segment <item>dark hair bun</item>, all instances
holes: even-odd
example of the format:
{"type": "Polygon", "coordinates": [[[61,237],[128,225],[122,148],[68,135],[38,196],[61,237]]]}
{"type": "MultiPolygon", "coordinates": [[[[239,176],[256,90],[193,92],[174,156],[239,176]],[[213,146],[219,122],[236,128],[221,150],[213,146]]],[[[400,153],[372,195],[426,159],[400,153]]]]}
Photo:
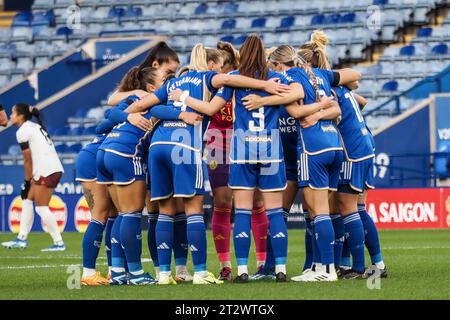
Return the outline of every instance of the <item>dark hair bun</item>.
{"type": "Polygon", "coordinates": [[[39,117],[40,113],[40,112],[37,108],[33,107],[31,109],[31,114],[36,117],[39,117]]]}

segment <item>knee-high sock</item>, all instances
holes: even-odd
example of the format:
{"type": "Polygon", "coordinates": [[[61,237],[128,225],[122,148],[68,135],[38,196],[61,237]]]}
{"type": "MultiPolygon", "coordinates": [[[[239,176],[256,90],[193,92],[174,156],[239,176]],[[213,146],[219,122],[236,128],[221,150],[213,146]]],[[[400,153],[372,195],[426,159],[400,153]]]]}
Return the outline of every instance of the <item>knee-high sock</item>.
{"type": "Polygon", "coordinates": [[[61,244],[63,243],[61,234],[58,227],[56,219],[52,213],[51,212],[48,206],[36,206],[36,211],[41,218],[44,224],[46,225],[48,232],[52,238],[55,244],[61,244]]]}
{"type": "Polygon", "coordinates": [[[267,215],[263,206],[259,207],[255,207],[252,209],[251,222],[251,228],[255,244],[256,253],[257,267],[263,266],[265,262],[266,258],[267,250],[267,234],[269,222],[267,215]]]}
{"type": "Polygon", "coordinates": [[[251,210],[246,209],[242,209],[236,208],[235,213],[235,221],[233,233],[235,251],[238,269],[238,275],[241,275],[245,273],[248,274],[248,258],[251,242],[251,210]]]}
{"type": "Polygon", "coordinates": [[[214,206],[212,221],[211,227],[215,246],[221,266],[222,267],[231,267],[230,250],[231,219],[231,207],[218,207],[214,206]]]}
{"type": "Polygon", "coordinates": [[[351,254],[348,242],[344,236],[344,240],[342,253],[341,262],[340,266],[346,268],[346,269],[350,269],[351,267],[351,254]]]}
{"type": "Polygon", "coordinates": [[[160,272],[171,273],[171,263],[172,251],[174,239],[174,217],[169,215],[162,214],[160,213],[157,221],[156,228],[156,242],[158,258],[160,272]]]}
{"type": "Polygon", "coordinates": [[[191,253],[194,266],[194,272],[202,276],[207,275],[206,269],[207,251],[206,228],[204,220],[203,214],[194,214],[187,217],[187,234],[188,242],[191,253]]]}
{"type": "Polygon", "coordinates": [[[384,265],[383,259],[381,253],[378,231],[375,224],[370,216],[366,210],[365,204],[358,204],[358,212],[360,216],[361,220],[363,224],[365,235],[365,244],[369,252],[371,259],[372,264],[376,264],[379,267],[383,269],[384,265]]]}
{"type": "Polygon", "coordinates": [[[332,214],[331,217],[335,234],[334,251],[334,262],[335,266],[340,266],[341,264],[342,252],[344,242],[345,230],[345,226],[343,220],[343,219],[340,214],[332,214]]]}
{"type": "Polygon", "coordinates": [[[119,213],[113,224],[111,232],[111,254],[112,260],[111,264],[112,268],[111,270],[115,272],[126,272],[126,260],[124,250],[121,245],[120,232],[123,215],[122,213],[119,213]]]}
{"type": "Polygon", "coordinates": [[[284,217],[284,210],[281,208],[276,208],[267,210],[267,214],[269,221],[269,225],[271,241],[273,252],[275,259],[275,273],[281,272],[286,273],[286,262],[288,241],[288,237],[286,223],[284,217]]]}
{"type": "Polygon", "coordinates": [[[153,264],[155,268],[159,268],[158,252],[156,242],[156,229],[158,218],[159,213],[157,212],[149,212],[148,215],[148,232],[147,243],[149,248],[150,254],[153,264]]]}
{"type": "Polygon", "coordinates": [[[18,239],[22,240],[26,240],[29,233],[30,233],[34,220],[34,216],[33,201],[26,199],[22,201],[22,211],[20,221],[20,229],[18,237],[18,239]]]}
{"type": "Polygon", "coordinates": [[[312,244],[313,240],[312,238],[313,230],[311,220],[307,211],[304,212],[305,226],[305,260],[304,264],[303,269],[304,270],[311,268],[313,261],[313,251],[312,244]]]}
{"type": "Polygon", "coordinates": [[[111,248],[111,233],[114,222],[116,219],[116,217],[111,217],[109,218],[108,218],[105,229],[105,247],[107,259],[108,267],[110,268],[112,267],[111,248]]]}
{"type": "Polygon", "coordinates": [[[105,227],[104,223],[92,218],[83,236],[82,243],[83,267],[83,272],[84,276],[89,276],[95,273],[96,262],[101,245],[103,235],[103,231],[105,227]]]}
{"type": "Polygon", "coordinates": [[[348,215],[343,218],[345,227],[345,235],[353,258],[353,262],[352,269],[357,272],[361,273],[364,272],[365,268],[364,243],[364,233],[363,224],[357,211],[348,215]]]}
{"type": "Polygon", "coordinates": [[[320,214],[315,216],[314,221],[314,235],[317,241],[317,246],[320,253],[320,259],[322,264],[326,266],[331,265],[334,267],[334,250],[333,245],[335,237],[334,231],[330,216],[327,214],[320,214]]]}
{"type": "Polygon", "coordinates": [[[142,274],[144,273],[141,260],[142,250],[142,239],[141,226],[142,212],[133,212],[124,214],[120,228],[120,238],[127,262],[128,269],[131,274],[136,275],[142,274]]]}
{"type": "Polygon", "coordinates": [[[180,270],[183,269],[184,271],[187,263],[188,250],[187,231],[187,220],[186,216],[184,212],[180,212],[175,215],[174,222],[174,236],[173,249],[175,261],[176,268],[180,270]]]}

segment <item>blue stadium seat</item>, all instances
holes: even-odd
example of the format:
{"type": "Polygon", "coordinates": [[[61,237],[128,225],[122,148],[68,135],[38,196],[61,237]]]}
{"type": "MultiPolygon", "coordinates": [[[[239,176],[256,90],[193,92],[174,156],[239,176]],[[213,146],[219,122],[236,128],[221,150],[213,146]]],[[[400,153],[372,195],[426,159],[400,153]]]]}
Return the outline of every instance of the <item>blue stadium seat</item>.
{"type": "Polygon", "coordinates": [[[399,54],[402,56],[411,56],[415,55],[415,46],[413,45],[408,45],[401,48],[399,54]]]}
{"type": "Polygon", "coordinates": [[[247,39],[247,35],[242,35],[238,37],[233,40],[232,43],[233,45],[238,46],[242,45],[246,40],[247,39]]]}
{"type": "Polygon", "coordinates": [[[352,12],[353,13],[349,13],[342,15],[339,21],[341,23],[354,23],[356,20],[356,14],[352,12]]]}
{"type": "Polygon", "coordinates": [[[89,109],[83,108],[81,108],[77,110],[74,116],[74,117],[79,118],[85,118],[89,109]]]}
{"type": "Polygon", "coordinates": [[[221,36],[220,41],[222,41],[232,43],[233,43],[234,39],[235,38],[231,35],[227,35],[222,37],[221,36]]]}
{"type": "Polygon", "coordinates": [[[293,16],[286,16],[281,20],[279,28],[282,29],[287,29],[291,28],[294,24],[295,21],[295,17],[293,16]]]}
{"type": "Polygon", "coordinates": [[[119,19],[125,15],[125,9],[121,7],[112,7],[109,12],[108,14],[108,18],[117,18],[119,19]]]}
{"type": "Polygon", "coordinates": [[[262,17],[258,18],[257,18],[253,20],[251,24],[251,28],[264,28],[266,23],[266,18],[262,17]]]}
{"type": "Polygon", "coordinates": [[[143,15],[143,13],[142,8],[138,7],[129,7],[125,14],[126,17],[139,17],[143,15]]]}
{"type": "Polygon", "coordinates": [[[15,144],[11,146],[10,146],[8,150],[8,154],[13,156],[17,156],[21,154],[22,153],[21,150],[20,146],[16,144],[15,144]]]}
{"type": "Polygon", "coordinates": [[[75,143],[77,144],[74,144],[68,147],[65,152],[68,153],[79,153],[82,148],[82,145],[79,143],[75,143]]]}
{"type": "Polygon", "coordinates": [[[31,23],[32,26],[41,26],[43,25],[48,26],[55,26],[55,15],[52,9],[47,11],[43,12],[34,13],[32,22],[31,23]]]}
{"type": "Polygon", "coordinates": [[[205,14],[207,12],[208,8],[207,4],[206,3],[202,3],[195,9],[194,14],[205,14]]]}
{"type": "Polygon", "coordinates": [[[55,149],[57,153],[64,153],[66,152],[68,148],[66,144],[57,144],[56,146],[55,144],[55,149]]]}
{"type": "Polygon", "coordinates": [[[67,37],[72,34],[73,34],[73,30],[66,26],[62,27],[59,27],[56,31],[56,35],[63,35],[67,37]]]}
{"type": "Polygon", "coordinates": [[[393,92],[398,90],[398,86],[399,86],[398,82],[395,80],[391,80],[387,82],[382,86],[382,91],[384,91],[393,92]]]}
{"type": "Polygon", "coordinates": [[[90,127],[84,128],[83,133],[83,135],[95,135],[96,133],[96,126],[92,126],[90,127]]]}
{"type": "Polygon", "coordinates": [[[227,5],[226,3],[223,9],[223,13],[228,14],[233,14],[238,12],[238,4],[232,3],[228,3],[227,5]]]}
{"type": "Polygon", "coordinates": [[[314,25],[319,25],[324,23],[325,17],[323,14],[317,14],[319,15],[314,15],[311,19],[311,23],[309,24],[314,25]]]}
{"type": "Polygon", "coordinates": [[[47,131],[50,136],[56,135],[55,134],[56,128],[52,127],[47,127],[47,131]]]}
{"type": "Polygon", "coordinates": [[[81,127],[75,127],[71,129],[70,128],[69,134],[72,136],[78,136],[83,134],[84,128],[80,126],[81,127]]]}
{"type": "Polygon", "coordinates": [[[431,53],[435,55],[444,55],[448,54],[448,48],[447,44],[437,44],[439,45],[435,45],[431,50],[431,53]]]}
{"type": "Polygon", "coordinates": [[[379,6],[387,5],[389,2],[389,0],[373,0],[373,5],[381,5],[379,6]]]}
{"type": "Polygon", "coordinates": [[[14,16],[12,24],[13,27],[30,26],[33,16],[31,12],[23,11],[21,12],[19,12],[14,16]]]}
{"type": "Polygon", "coordinates": [[[54,133],[55,136],[63,136],[68,135],[70,129],[67,127],[59,127],[61,128],[57,128],[54,133]]]}
{"type": "Polygon", "coordinates": [[[221,27],[223,29],[235,29],[236,27],[236,20],[234,19],[227,19],[229,20],[224,20],[221,27]]]}
{"type": "Polygon", "coordinates": [[[322,23],[325,24],[335,24],[339,23],[340,19],[341,19],[341,15],[339,13],[335,13],[330,15],[329,15],[325,17],[322,23]]]}
{"type": "Polygon", "coordinates": [[[430,37],[432,34],[433,29],[429,27],[425,27],[417,30],[416,36],[420,38],[430,37]]]}

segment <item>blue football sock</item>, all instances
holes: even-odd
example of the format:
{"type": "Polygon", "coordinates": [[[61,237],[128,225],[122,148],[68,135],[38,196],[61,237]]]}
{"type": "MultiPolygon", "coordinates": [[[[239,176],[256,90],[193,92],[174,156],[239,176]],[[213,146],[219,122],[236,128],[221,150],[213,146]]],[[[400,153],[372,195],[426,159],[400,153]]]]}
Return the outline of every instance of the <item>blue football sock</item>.
{"type": "Polygon", "coordinates": [[[194,271],[199,273],[206,272],[207,249],[206,230],[203,214],[194,214],[187,217],[187,237],[190,251],[191,251],[194,267],[194,271]]]}
{"type": "Polygon", "coordinates": [[[175,266],[185,266],[187,263],[188,250],[187,237],[187,220],[186,216],[184,212],[180,212],[175,215],[174,224],[174,238],[173,249],[175,261],[175,266]]]}
{"type": "Polygon", "coordinates": [[[360,205],[359,203],[358,208],[358,212],[360,216],[361,220],[363,224],[365,236],[365,244],[369,252],[371,259],[372,264],[381,263],[383,260],[381,253],[379,238],[378,231],[375,224],[370,216],[367,212],[364,204],[360,205]]]}
{"type": "Polygon", "coordinates": [[[83,265],[84,268],[95,269],[96,261],[101,245],[103,235],[103,231],[105,226],[102,222],[92,219],[91,220],[83,236],[82,243],[83,265]]]}
{"type": "Polygon", "coordinates": [[[112,267],[112,271],[117,272],[122,272],[126,271],[126,260],[124,251],[121,244],[120,234],[121,224],[123,218],[122,214],[119,213],[118,217],[116,218],[111,231],[111,245],[112,267]]]}
{"type": "Polygon", "coordinates": [[[105,229],[105,247],[107,259],[108,266],[110,267],[112,266],[111,249],[111,233],[113,225],[116,219],[116,217],[111,217],[109,218],[108,218],[105,229]]]}
{"type": "Polygon", "coordinates": [[[120,238],[122,246],[124,250],[127,262],[128,269],[131,274],[138,275],[144,273],[141,260],[142,250],[141,220],[142,216],[141,212],[124,213],[120,228],[120,238]]]}
{"type": "Polygon", "coordinates": [[[312,259],[313,265],[318,263],[322,263],[321,260],[321,256],[319,248],[315,230],[314,219],[312,219],[311,222],[311,229],[312,233],[311,238],[312,245],[311,243],[312,253],[312,259]]]}
{"type": "Polygon", "coordinates": [[[158,219],[158,212],[149,212],[148,215],[148,234],[147,241],[150,253],[150,254],[154,267],[159,267],[158,254],[158,252],[156,242],[156,227],[158,219]]]}
{"type": "Polygon", "coordinates": [[[330,216],[327,214],[320,214],[315,216],[314,221],[314,235],[317,240],[317,246],[319,250],[321,263],[324,265],[329,265],[334,264],[334,240],[335,238],[334,231],[330,216]]]}
{"type": "Polygon", "coordinates": [[[233,233],[234,245],[237,263],[239,274],[239,267],[244,267],[244,268],[248,266],[248,260],[249,252],[251,244],[251,210],[247,209],[241,209],[235,208],[235,216],[233,233]]]}
{"type": "MultiPolygon", "coordinates": [[[[283,208],[273,208],[275,209],[266,210],[269,221],[269,227],[271,236],[271,240],[275,262],[276,268],[282,265],[283,269],[282,272],[286,274],[285,268],[287,255],[288,239],[287,229],[283,214],[283,208]]],[[[280,270],[276,270],[276,272],[280,272],[280,270]]]]}
{"type": "Polygon", "coordinates": [[[345,234],[344,236],[344,240],[342,252],[341,261],[340,266],[343,267],[351,268],[351,254],[348,242],[345,238],[345,234]]]}
{"type": "Polygon", "coordinates": [[[334,263],[337,267],[341,265],[342,252],[343,248],[344,241],[345,235],[345,228],[342,216],[339,214],[332,214],[331,217],[335,234],[334,253],[334,263]]]}
{"type": "Polygon", "coordinates": [[[357,211],[348,215],[343,218],[345,227],[345,235],[353,260],[352,270],[360,273],[364,272],[365,268],[364,243],[364,233],[363,224],[357,211]]]}
{"type": "Polygon", "coordinates": [[[158,258],[160,270],[162,272],[171,272],[171,263],[172,251],[174,239],[174,217],[169,215],[162,214],[160,213],[157,221],[156,228],[156,242],[158,258]]]}
{"type": "Polygon", "coordinates": [[[304,270],[311,268],[313,261],[313,253],[312,242],[313,244],[312,235],[312,227],[311,220],[309,217],[309,213],[306,211],[304,211],[305,227],[305,260],[304,264],[303,269],[304,270]]]}

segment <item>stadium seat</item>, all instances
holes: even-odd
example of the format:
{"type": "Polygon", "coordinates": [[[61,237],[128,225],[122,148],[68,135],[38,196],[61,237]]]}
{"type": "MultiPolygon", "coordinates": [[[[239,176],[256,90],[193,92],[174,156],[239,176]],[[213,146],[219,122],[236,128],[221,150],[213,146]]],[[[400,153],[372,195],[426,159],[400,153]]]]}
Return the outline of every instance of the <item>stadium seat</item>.
{"type": "Polygon", "coordinates": [[[194,14],[200,15],[201,14],[205,14],[207,12],[208,8],[207,4],[206,3],[202,3],[195,9],[194,14]]]}
{"type": "Polygon", "coordinates": [[[247,38],[247,35],[242,35],[236,38],[232,41],[232,44],[236,46],[240,46],[244,43],[247,38]]]}
{"type": "Polygon", "coordinates": [[[142,16],[143,14],[142,8],[138,7],[129,7],[126,12],[125,15],[126,17],[130,17],[133,18],[142,16]]]}
{"type": "Polygon", "coordinates": [[[66,152],[68,148],[66,144],[57,144],[56,146],[55,144],[55,149],[57,153],[64,153],[66,152]]]}
{"type": "Polygon", "coordinates": [[[69,36],[73,34],[73,29],[70,28],[66,26],[62,27],[59,27],[56,31],[56,35],[61,35],[65,37],[66,41],[66,43],[69,39],[69,36]]]}
{"type": "Polygon", "coordinates": [[[251,24],[251,28],[264,28],[266,24],[267,19],[263,17],[261,17],[253,20],[251,24]]]}
{"type": "Polygon", "coordinates": [[[90,127],[84,128],[83,133],[83,135],[95,135],[96,133],[96,126],[92,126],[90,127]]]}
{"type": "Polygon", "coordinates": [[[32,26],[43,26],[41,25],[50,26],[54,26],[55,24],[55,15],[53,10],[49,10],[49,11],[34,13],[32,22],[31,23],[32,26]]]}
{"type": "Polygon", "coordinates": [[[68,153],[74,153],[78,154],[82,148],[82,145],[79,143],[75,143],[77,144],[73,144],[66,149],[65,152],[68,153]]]}
{"type": "Polygon", "coordinates": [[[23,11],[22,12],[18,12],[13,19],[12,25],[13,27],[30,26],[33,16],[31,12],[23,11]]]}
{"type": "Polygon", "coordinates": [[[311,23],[309,24],[314,25],[320,25],[324,23],[325,17],[323,14],[320,14],[316,15],[311,18],[311,23]]]}
{"type": "Polygon", "coordinates": [[[69,134],[70,129],[67,127],[62,127],[55,129],[54,134],[56,136],[65,136],[69,134]]]}
{"type": "Polygon", "coordinates": [[[295,21],[295,17],[293,16],[286,16],[281,20],[279,28],[282,29],[288,29],[292,27],[294,25],[295,21]]]}
{"type": "Polygon", "coordinates": [[[431,36],[433,31],[433,28],[427,27],[423,28],[421,28],[417,30],[416,36],[419,38],[426,38],[431,36]]]}
{"type": "Polygon", "coordinates": [[[226,3],[223,9],[223,13],[226,14],[233,14],[238,12],[238,9],[239,5],[234,3],[226,3]]]}
{"type": "Polygon", "coordinates": [[[396,80],[392,80],[387,82],[382,86],[382,91],[391,92],[397,91],[399,86],[398,82],[396,80]]]}
{"type": "Polygon", "coordinates": [[[442,43],[444,44],[439,44],[435,46],[431,49],[431,53],[435,55],[444,55],[448,54],[448,48],[447,44],[442,43]]]}
{"type": "Polygon", "coordinates": [[[112,7],[109,12],[108,14],[108,18],[115,18],[119,19],[125,15],[125,9],[121,7],[112,7]]]}
{"type": "Polygon", "coordinates": [[[69,134],[72,136],[78,136],[83,134],[84,128],[80,126],[79,127],[75,127],[70,129],[69,134]]]}
{"type": "Polygon", "coordinates": [[[224,20],[221,27],[223,29],[235,29],[236,27],[236,20],[234,19],[230,19],[228,20],[224,20]]]}
{"type": "Polygon", "coordinates": [[[340,19],[341,19],[341,15],[339,13],[335,13],[327,16],[326,15],[322,23],[325,24],[335,24],[339,23],[340,19]]]}
{"type": "Polygon", "coordinates": [[[339,21],[339,23],[354,23],[356,20],[356,14],[354,13],[349,13],[342,15],[339,21]]]}
{"type": "Polygon", "coordinates": [[[413,56],[415,53],[415,46],[413,45],[408,45],[403,47],[402,47],[399,52],[400,55],[403,56],[413,56]]]}
{"type": "Polygon", "coordinates": [[[386,5],[389,3],[389,0],[373,0],[373,5],[377,5],[381,6],[386,5]]]}
{"type": "Polygon", "coordinates": [[[231,35],[227,35],[222,37],[221,36],[220,41],[222,41],[232,43],[233,43],[234,39],[235,38],[231,35]]]}

